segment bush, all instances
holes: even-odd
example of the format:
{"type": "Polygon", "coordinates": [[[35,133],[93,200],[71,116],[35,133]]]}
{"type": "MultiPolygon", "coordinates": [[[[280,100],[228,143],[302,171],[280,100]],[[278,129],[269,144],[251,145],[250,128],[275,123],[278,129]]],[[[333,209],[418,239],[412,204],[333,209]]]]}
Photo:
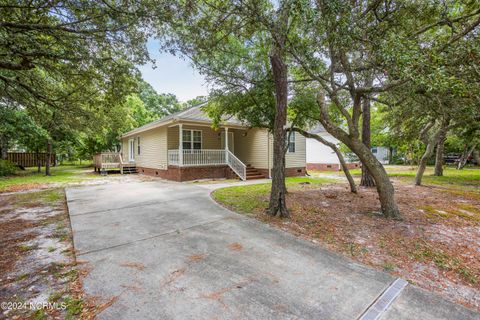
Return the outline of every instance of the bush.
{"type": "Polygon", "coordinates": [[[4,176],[11,175],[15,173],[17,169],[16,165],[11,162],[7,160],[0,160],[0,176],[4,176]]]}

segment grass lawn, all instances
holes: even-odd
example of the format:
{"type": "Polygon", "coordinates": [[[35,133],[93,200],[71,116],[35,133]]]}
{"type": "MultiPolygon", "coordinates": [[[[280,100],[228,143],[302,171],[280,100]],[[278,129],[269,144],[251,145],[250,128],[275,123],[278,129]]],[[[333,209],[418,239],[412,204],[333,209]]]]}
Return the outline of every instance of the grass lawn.
{"type": "MultiPolygon", "coordinates": [[[[359,194],[351,194],[346,181],[337,179],[344,174],[340,172],[312,172],[313,178],[287,178],[287,205],[291,214],[291,219],[273,218],[265,214],[269,199],[270,184],[238,186],[219,189],[211,194],[217,202],[235,211],[249,215],[259,220],[318,243],[349,258],[406,279],[428,290],[436,292],[450,300],[480,311],[480,253],[478,249],[480,242],[480,169],[467,168],[463,170],[446,168],[444,177],[432,177],[433,169],[429,167],[424,177],[425,186],[413,186],[415,168],[404,166],[387,166],[387,171],[395,184],[397,202],[403,215],[403,221],[385,219],[379,214],[380,208],[375,188],[360,188],[359,194]]],[[[358,179],[361,170],[353,170],[358,179]]]]}
{"type": "MultiPolygon", "coordinates": [[[[272,183],[266,183],[264,184],[256,184],[244,186],[236,186],[217,190],[212,194],[213,198],[224,205],[242,213],[251,214],[260,208],[264,209],[268,207],[268,197],[272,183]]],[[[286,180],[287,190],[298,190],[333,182],[333,179],[323,178],[295,177],[288,177],[286,180]]]]}
{"type": "MultiPolygon", "coordinates": [[[[455,167],[444,166],[444,176],[438,177],[433,175],[434,170],[433,166],[428,166],[425,172],[422,181],[424,185],[441,185],[464,186],[471,186],[478,187],[480,179],[480,168],[468,167],[458,171],[455,167]]],[[[385,169],[390,177],[400,178],[407,183],[414,183],[417,167],[413,166],[385,165],[385,169]]],[[[333,171],[327,171],[323,172],[314,171],[313,175],[319,174],[324,175],[338,175],[343,176],[343,172],[333,171]]],[[[349,171],[355,176],[360,177],[361,175],[361,169],[354,169],[349,171]]]]}
{"type": "Polygon", "coordinates": [[[69,183],[81,182],[81,181],[89,179],[98,179],[100,175],[95,175],[92,168],[87,165],[78,166],[70,165],[64,166],[51,167],[51,176],[45,176],[44,172],[44,168],[42,168],[42,173],[37,173],[37,168],[28,168],[24,171],[19,169],[14,176],[2,177],[0,179],[0,192],[5,192],[23,190],[45,187],[51,184],[63,185],[69,183]]]}

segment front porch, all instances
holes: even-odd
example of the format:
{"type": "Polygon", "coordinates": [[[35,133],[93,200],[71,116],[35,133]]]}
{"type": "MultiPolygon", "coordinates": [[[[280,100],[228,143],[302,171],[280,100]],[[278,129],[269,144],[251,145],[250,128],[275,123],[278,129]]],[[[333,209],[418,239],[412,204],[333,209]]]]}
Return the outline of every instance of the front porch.
{"type": "MultiPolygon", "coordinates": [[[[215,130],[208,126],[196,126],[180,123],[168,128],[168,154],[167,159],[169,168],[173,167],[186,168],[198,168],[217,167],[226,166],[232,171],[241,179],[246,181],[248,172],[247,166],[234,152],[236,146],[235,142],[240,139],[243,130],[231,129],[227,127],[215,130]]],[[[211,169],[218,171],[216,168],[211,169]]]]}

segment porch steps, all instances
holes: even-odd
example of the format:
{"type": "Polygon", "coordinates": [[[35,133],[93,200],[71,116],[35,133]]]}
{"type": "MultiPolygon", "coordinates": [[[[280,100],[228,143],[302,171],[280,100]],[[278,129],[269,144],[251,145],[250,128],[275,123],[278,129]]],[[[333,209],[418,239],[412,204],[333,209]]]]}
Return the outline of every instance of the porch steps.
{"type": "Polygon", "coordinates": [[[265,176],[265,175],[260,172],[249,164],[246,167],[246,180],[261,179],[267,178],[265,176]]]}
{"type": "Polygon", "coordinates": [[[126,167],[124,164],[122,173],[125,174],[134,174],[138,173],[136,166],[127,165],[126,167]]]}

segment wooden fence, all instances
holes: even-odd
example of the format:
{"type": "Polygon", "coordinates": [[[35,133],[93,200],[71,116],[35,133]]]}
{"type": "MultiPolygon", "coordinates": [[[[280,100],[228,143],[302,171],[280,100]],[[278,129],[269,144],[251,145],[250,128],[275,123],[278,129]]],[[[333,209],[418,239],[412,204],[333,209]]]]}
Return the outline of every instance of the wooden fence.
{"type": "MultiPolygon", "coordinates": [[[[24,167],[35,167],[38,165],[37,158],[37,154],[34,152],[9,152],[7,159],[12,162],[16,164],[20,165],[24,167]]],[[[46,153],[38,153],[38,155],[41,166],[45,166],[46,157],[46,153]]],[[[51,166],[54,166],[56,163],[56,155],[52,153],[51,158],[51,166]]]]}

